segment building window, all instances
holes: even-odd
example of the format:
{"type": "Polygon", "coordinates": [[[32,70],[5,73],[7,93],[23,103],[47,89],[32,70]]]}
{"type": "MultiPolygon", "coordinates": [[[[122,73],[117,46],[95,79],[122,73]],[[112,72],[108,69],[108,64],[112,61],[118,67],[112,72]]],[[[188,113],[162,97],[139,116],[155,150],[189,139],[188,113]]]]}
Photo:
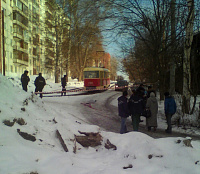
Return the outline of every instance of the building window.
{"type": "Polygon", "coordinates": [[[15,67],[15,73],[17,73],[17,67],[15,67]]]}
{"type": "Polygon", "coordinates": [[[10,59],[14,58],[12,56],[12,51],[10,54],[10,59]]]}
{"type": "Polygon", "coordinates": [[[13,66],[11,64],[11,72],[13,72],[13,66]]]}
{"type": "Polygon", "coordinates": [[[19,0],[17,2],[17,6],[22,12],[22,2],[19,0]]]}
{"type": "Polygon", "coordinates": [[[16,0],[13,0],[13,6],[16,6],[16,0]]]}

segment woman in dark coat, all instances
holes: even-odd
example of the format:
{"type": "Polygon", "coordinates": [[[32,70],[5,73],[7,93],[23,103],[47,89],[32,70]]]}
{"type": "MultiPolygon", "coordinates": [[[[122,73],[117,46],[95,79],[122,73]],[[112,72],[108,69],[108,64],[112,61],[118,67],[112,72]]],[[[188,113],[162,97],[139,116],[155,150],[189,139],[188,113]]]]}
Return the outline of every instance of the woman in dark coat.
{"type": "Polygon", "coordinates": [[[147,99],[146,108],[149,108],[151,112],[151,117],[147,118],[146,121],[146,125],[149,131],[150,131],[152,126],[154,129],[154,131],[156,131],[157,125],[157,119],[158,107],[158,103],[154,92],[151,92],[150,95],[151,96],[147,99]]]}

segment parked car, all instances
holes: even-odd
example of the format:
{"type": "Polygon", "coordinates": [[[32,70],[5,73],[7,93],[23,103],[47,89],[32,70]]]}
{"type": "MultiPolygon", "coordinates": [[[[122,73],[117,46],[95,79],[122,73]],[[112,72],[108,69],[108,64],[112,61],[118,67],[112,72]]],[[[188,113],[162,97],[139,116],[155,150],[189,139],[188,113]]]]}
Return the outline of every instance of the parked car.
{"type": "Polygon", "coordinates": [[[117,81],[117,83],[115,85],[115,90],[117,91],[118,90],[122,90],[126,88],[128,88],[128,84],[130,84],[125,80],[121,80],[117,81]]]}

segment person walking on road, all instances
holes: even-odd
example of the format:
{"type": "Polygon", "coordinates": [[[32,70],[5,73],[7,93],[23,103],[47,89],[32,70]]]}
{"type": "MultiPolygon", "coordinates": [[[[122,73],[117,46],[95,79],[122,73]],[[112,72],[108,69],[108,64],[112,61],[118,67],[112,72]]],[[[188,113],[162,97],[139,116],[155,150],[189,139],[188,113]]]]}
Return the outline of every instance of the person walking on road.
{"type": "Polygon", "coordinates": [[[141,116],[144,110],[145,106],[144,100],[143,99],[138,90],[137,90],[135,91],[134,91],[131,97],[130,97],[128,105],[129,107],[132,119],[133,130],[136,131],[138,131],[139,127],[140,120],[140,116],[141,116]]]}
{"type": "Polygon", "coordinates": [[[66,76],[65,74],[63,78],[61,78],[62,91],[61,96],[63,96],[63,94],[66,95],[66,76]]]}
{"type": "Polygon", "coordinates": [[[30,80],[29,75],[28,77],[28,72],[26,69],[23,74],[21,76],[21,81],[23,90],[27,92],[27,87],[30,80]]]}
{"type": "MultiPolygon", "coordinates": [[[[39,73],[39,74],[38,78],[37,76],[34,83],[36,88],[35,87],[35,92],[39,92],[37,91],[42,92],[43,89],[46,84],[46,82],[44,78],[42,77],[42,73],[39,73]]],[[[40,94],[41,99],[42,98],[42,94],[40,94]]]]}
{"type": "Polygon", "coordinates": [[[165,98],[164,105],[165,114],[167,122],[167,129],[164,131],[167,133],[172,133],[171,119],[172,117],[176,112],[176,103],[173,97],[171,96],[170,96],[169,92],[165,92],[164,94],[165,98]]]}
{"type": "Polygon", "coordinates": [[[129,117],[130,113],[129,111],[127,99],[128,93],[127,91],[124,91],[122,95],[122,97],[121,95],[118,99],[118,109],[119,115],[121,118],[121,123],[120,134],[122,134],[127,133],[127,129],[126,124],[127,117],[129,117]]]}
{"type": "Polygon", "coordinates": [[[147,118],[146,119],[146,125],[148,129],[148,131],[151,131],[151,127],[155,128],[154,129],[154,131],[156,131],[157,125],[157,119],[158,107],[158,103],[154,92],[151,92],[150,95],[151,96],[147,99],[146,108],[149,108],[151,112],[151,117],[147,118]]]}

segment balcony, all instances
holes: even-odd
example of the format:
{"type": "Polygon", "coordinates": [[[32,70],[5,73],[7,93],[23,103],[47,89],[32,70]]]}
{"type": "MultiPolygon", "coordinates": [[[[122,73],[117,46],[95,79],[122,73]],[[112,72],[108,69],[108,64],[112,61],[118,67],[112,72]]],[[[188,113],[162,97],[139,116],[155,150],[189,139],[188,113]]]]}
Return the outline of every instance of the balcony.
{"type": "Polygon", "coordinates": [[[28,66],[28,61],[22,60],[15,58],[13,59],[13,63],[20,65],[23,65],[28,66]]]}
{"type": "Polygon", "coordinates": [[[15,50],[23,52],[27,54],[28,54],[28,50],[20,47],[21,46],[14,45],[13,48],[15,50]]]}
{"type": "Polygon", "coordinates": [[[16,12],[20,14],[28,19],[28,10],[21,11],[20,9],[14,6],[13,8],[13,12],[16,12]]]}
{"type": "Polygon", "coordinates": [[[16,24],[22,27],[27,30],[28,30],[28,26],[24,25],[24,24],[17,20],[13,20],[13,24],[16,24]]]}
{"type": "Polygon", "coordinates": [[[23,35],[20,34],[16,32],[14,32],[13,35],[13,37],[20,40],[24,39],[23,35]]]}
{"type": "Polygon", "coordinates": [[[28,0],[21,0],[21,2],[25,4],[27,7],[28,5],[28,0]]]}

